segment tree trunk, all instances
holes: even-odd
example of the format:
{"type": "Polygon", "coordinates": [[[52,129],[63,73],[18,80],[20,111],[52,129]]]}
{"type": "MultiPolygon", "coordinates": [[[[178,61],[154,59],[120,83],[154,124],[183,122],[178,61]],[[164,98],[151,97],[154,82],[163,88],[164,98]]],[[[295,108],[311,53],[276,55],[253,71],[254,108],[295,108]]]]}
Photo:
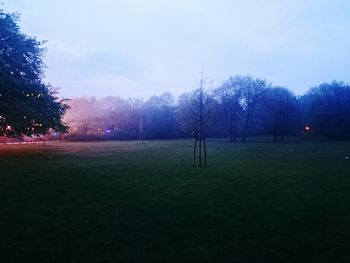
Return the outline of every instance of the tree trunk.
{"type": "Polygon", "coordinates": [[[229,129],[230,142],[232,143],[233,141],[234,136],[233,135],[233,130],[231,126],[229,129]]]}
{"type": "Polygon", "coordinates": [[[233,138],[234,142],[237,142],[237,123],[235,122],[233,130],[233,138]]]}
{"type": "Polygon", "coordinates": [[[246,140],[247,133],[248,129],[248,126],[250,118],[250,113],[248,113],[245,121],[245,124],[243,132],[242,142],[245,142],[246,140]]]}
{"type": "Polygon", "coordinates": [[[279,133],[280,133],[279,125],[278,120],[275,120],[273,128],[273,138],[274,142],[277,142],[279,133]]]}
{"type": "Polygon", "coordinates": [[[280,139],[283,143],[284,141],[284,126],[282,122],[280,125],[280,139]]]}

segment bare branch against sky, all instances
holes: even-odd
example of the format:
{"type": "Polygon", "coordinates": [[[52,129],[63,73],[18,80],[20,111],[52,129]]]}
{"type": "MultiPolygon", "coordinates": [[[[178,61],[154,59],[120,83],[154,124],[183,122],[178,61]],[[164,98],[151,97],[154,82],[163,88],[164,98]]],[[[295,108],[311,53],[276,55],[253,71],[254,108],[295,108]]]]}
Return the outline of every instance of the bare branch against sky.
{"type": "Polygon", "coordinates": [[[209,75],[214,81],[214,85],[218,85],[232,74],[249,74],[255,77],[266,78],[274,84],[286,86],[298,94],[305,92],[311,86],[334,79],[350,82],[350,54],[348,50],[350,44],[350,0],[241,0],[237,1],[229,0],[174,0],[170,1],[152,0],[108,0],[74,1],[68,0],[54,1],[38,0],[34,1],[2,0],[5,11],[16,11],[22,14],[21,27],[25,33],[35,36],[42,40],[48,40],[47,67],[47,81],[61,87],[62,95],[68,97],[87,95],[103,96],[110,95],[120,95],[124,97],[147,97],[170,90],[175,96],[191,89],[190,83],[196,76],[203,61],[209,75]]]}

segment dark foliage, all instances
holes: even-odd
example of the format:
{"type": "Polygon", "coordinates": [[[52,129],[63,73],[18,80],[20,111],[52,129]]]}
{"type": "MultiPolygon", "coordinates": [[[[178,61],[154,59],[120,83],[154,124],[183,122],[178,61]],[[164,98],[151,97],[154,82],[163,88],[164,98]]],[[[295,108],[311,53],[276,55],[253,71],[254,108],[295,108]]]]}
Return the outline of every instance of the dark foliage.
{"type": "Polygon", "coordinates": [[[56,95],[55,89],[43,82],[44,67],[43,58],[45,50],[43,46],[44,43],[22,33],[18,25],[19,16],[16,14],[9,14],[0,9],[0,136],[17,137],[23,135],[32,136],[30,135],[45,134],[51,129],[61,131],[65,131],[66,127],[61,121],[61,119],[68,107],[56,95]]]}
{"type": "Polygon", "coordinates": [[[332,83],[323,83],[317,87],[311,88],[309,92],[304,96],[301,99],[305,108],[305,113],[307,121],[309,122],[315,133],[328,137],[330,139],[350,139],[350,86],[342,82],[333,81],[332,83]]]}

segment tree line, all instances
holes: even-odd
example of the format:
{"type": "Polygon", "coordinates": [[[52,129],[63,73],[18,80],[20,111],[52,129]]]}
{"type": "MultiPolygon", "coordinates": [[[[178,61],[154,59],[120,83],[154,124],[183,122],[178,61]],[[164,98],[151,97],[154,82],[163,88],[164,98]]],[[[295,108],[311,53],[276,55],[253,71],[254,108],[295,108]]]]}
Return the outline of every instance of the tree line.
{"type": "MultiPolygon", "coordinates": [[[[273,141],[282,140],[287,136],[297,136],[304,139],[310,136],[321,136],[330,139],[350,139],[350,86],[342,82],[325,83],[312,88],[302,96],[298,96],[285,87],[273,86],[265,80],[248,76],[235,75],[223,82],[219,87],[212,89],[205,89],[203,104],[203,132],[208,137],[227,137],[230,141],[235,142],[239,140],[246,141],[248,136],[270,135],[273,141]]],[[[199,111],[200,89],[195,89],[176,98],[169,92],[164,93],[159,96],[152,96],[148,100],[138,99],[125,99],[113,96],[98,99],[93,97],[83,97],[70,100],[68,104],[70,108],[64,117],[64,121],[69,127],[69,133],[63,137],[72,140],[125,139],[155,139],[188,138],[196,134],[199,128],[199,111]]]]}
{"type": "MultiPolygon", "coordinates": [[[[168,91],[159,96],[152,96],[149,100],[137,99],[125,99],[113,96],[98,99],[85,97],[63,100],[58,97],[56,89],[44,82],[45,65],[43,59],[46,50],[45,43],[23,33],[18,25],[19,15],[8,13],[0,9],[0,138],[32,136],[49,134],[55,138],[64,138],[73,140],[122,139],[156,139],[185,138],[196,135],[200,131],[202,135],[209,137],[227,137],[233,142],[239,140],[246,141],[248,136],[257,135],[271,135],[274,141],[282,140],[289,135],[305,137],[310,136],[322,136],[331,139],[350,139],[350,85],[336,81],[321,84],[312,88],[303,96],[297,96],[290,90],[284,87],[275,87],[265,80],[248,76],[233,76],[214,89],[205,88],[203,93],[199,88],[175,98],[168,91]]],[[[199,87],[208,86],[206,79],[201,78],[199,87]]]]}

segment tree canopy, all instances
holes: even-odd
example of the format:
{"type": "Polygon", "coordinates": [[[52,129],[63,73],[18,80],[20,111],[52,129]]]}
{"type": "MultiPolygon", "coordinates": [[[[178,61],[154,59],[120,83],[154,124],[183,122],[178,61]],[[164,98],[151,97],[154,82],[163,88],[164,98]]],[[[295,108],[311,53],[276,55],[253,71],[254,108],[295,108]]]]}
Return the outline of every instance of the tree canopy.
{"type": "Polygon", "coordinates": [[[314,129],[318,130],[320,134],[332,139],[350,139],[350,85],[341,82],[333,81],[334,82],[320,84],[319,86],[311,88],[309,91],[302,99],[305,105],[305,109],[308,122],[312,124],[314,129]]]}
{"type": "Polygon", "coordinates": [[[45,134],[51,129],[59,131],[65,131],[67,127],[63,124],[61,120],[67,108],[66,104],[56,96],[56,90],[51,86],[43,81],[45,65],[43,61],[45,50],[44,41],[39,41],[35,38],[22,33],[18,24],[19,18],[19,14],[10,14],[0,9],[0,136],[7,135],[5,136],[16,137],[23,135],[29,135],[45,134]]]}

